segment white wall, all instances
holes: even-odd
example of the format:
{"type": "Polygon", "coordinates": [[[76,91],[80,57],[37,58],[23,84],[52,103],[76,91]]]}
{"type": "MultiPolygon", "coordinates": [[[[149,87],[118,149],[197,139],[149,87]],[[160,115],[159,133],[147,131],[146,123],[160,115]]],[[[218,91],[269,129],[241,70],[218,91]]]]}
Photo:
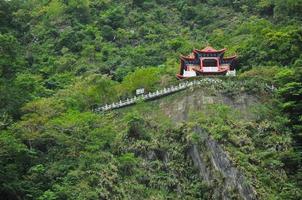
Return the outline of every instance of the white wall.
{"type": "Polygon", "coordinates": [[[184,70],[183,76],[186,77],[195,77],[196,76],[196,72],[194,71],[186,71],[184,70]]]}
{"type": "Polygon", "coordinates": [[[205,72],[218,72],[218,67],[204,67],[201,69],[205,72]]]}

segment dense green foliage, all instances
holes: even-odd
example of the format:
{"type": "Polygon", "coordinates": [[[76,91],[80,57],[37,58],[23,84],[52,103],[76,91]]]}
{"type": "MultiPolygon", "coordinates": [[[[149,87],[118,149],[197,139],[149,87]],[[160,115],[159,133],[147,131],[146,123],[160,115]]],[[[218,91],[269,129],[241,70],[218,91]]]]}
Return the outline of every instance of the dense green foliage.
{"type": "Polygon", "coordinates": [[[286,125],[287,119],[283,117],[272,107],[268,104],[264,105],[259,104],[254,107],[250,111],[256,114],[254,120],[245,120],[238,112],[225,105],[218,105],[210,106],[207,115],[200,113],[194,113],[194,116],[200,117],[199,122],[207,131],[211,133],[214,138],[225,146],[232,156],[234,163],[242,169],[260,194],[263,199],[299,199],[302,195],[294,181],[288,179],[285,173],[282,172],[285,162],[283,161],[293,154],[293,150],[291,146],[291,140],[290,133],[286,125]]]}
{"type": "MultiPolygon", "coordinates": [[[[234,113],[221,105],[214,109],[211,118],[205,118],[199,113],[198,118],[213,137],[224,144],[234,157],[234,161],[246,171],[248,178],[255,174],[259,194],[265,199],[285,199],[301,199],[302,175],[302,31],[302,0],[244,0],[238,1],[202,0],[163,0],[126,0],[122,2],[113,0],[0,0],[0,199],[7,199],[149,199],[208,199],[214,196],[211,187],[204,185],[189,160],[182,153],[190,141],[184,127],[175,128],[159,111],[152,117],[149,113],[155,112],[156,108],[145,108],[141,111],[129,110],[128,114],[111,113],[103,116],[90,112],[93,106],[132,96],[136,88],[144,87],[148,92],[175,82],[174,76],[178,68],[178,55],[190,53],[193,48],[201,48],[208,44],[218,48],[227,47],[229,54],[237,53],[239,57],[240,80],[249,79],[253,83],[267,83],[276,87],[272,100],[255,111],[260,118],[249,122],[234,118],[234,113]],[[277,144],[285,149],[282,153],[270,150],[277,144]],[[236,144],[238,137],[246,139],[248,143],[236,144]],[[149,150],[154,151],[156,155],[146,160],[149,150]],[[171,156],[166,164],[164,152],[168,152],[171,156]],[[211,124],[209,119],[214,119],[220,124],[211,124]],[[278,176],[280,170],[286,174],[278,176]],[[233,125],[237,119],[240,123],[233,125]]],[[[225,91],[233,95],[237,92],[230,81],[230,88],[225,91]]],[[[256,89],[252,83],[249,90],[256,89]]]]}

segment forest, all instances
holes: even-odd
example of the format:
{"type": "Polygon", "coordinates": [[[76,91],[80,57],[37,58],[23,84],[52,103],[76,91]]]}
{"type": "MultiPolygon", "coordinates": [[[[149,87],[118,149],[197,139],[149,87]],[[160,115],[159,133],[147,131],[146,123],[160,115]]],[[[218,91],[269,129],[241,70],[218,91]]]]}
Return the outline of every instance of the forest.
{"type": "MultiPolygon", "coordinates": [[[[190,143],[201,142],[189,131],[190,123],[175,126],[155,105],[142,102],[135,107],[123,111],[104,114],[92,112],[93,107],[134,96],[136,88],[144,88],[147,93],[180,82],[174,78],[179,69],[179,56],[210,45],[217,49],[228,48],[227,55],[238,54],[237,76],[230,80],[226,77],[222,90],[230,95],[236,95],[240,90],[260,97],[264,96],[267,101],[254,110],[258,118],[247,122],[228,107],[219,105],[209,108],[210,118],[199,113],[194,123],[200,122],[217,141],[225,145],[237,164],[246,174],[256,191],[259,199],[302,199],[302,0],[122,0],[0,0],[0,198],[9,200],[30,199],[47,200],[62,199],[219,199],[214,192],[215,185],[206,185],[183,153],[190,143]],[[164,150],[171,151],[168,166],[158,160],[146,161],[142,153],[148,149],[156,149],[160,158],[164,150]],[[242,149],[232,144],[240,134],[248,142],[242,149]],[[262,92],[262,83],[275,86],[276,90],[268,96],[262,92]],[[283,152],[272,152],[270,146],[279,143],[283,152]],[[237,81],[246,81],[243,86],[231,84],[237,81]]],[[[235,193],[230,199],[240,199],[235,193]]]]}

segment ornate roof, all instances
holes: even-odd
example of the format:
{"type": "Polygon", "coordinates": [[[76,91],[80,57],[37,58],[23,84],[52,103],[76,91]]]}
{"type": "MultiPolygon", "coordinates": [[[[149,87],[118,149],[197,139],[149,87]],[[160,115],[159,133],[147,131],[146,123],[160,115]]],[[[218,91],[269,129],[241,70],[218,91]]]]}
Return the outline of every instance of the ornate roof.
{"type": "Polygon", "coordinates": [[[180,59],[185,60],[195,60],[196,56],[195,58],[195,54],[192,53],[187,56],[185,56],[181,55],[180,58],[180,59]]]}
{"type": "MultiPolygon", "coordinates": [[[[210,46],[206,46],[206,47],[200,50],[198,49],[193,50],[193,53],[192,53],[187,56],[181,55],[180,58],[182,61],[186,61],[195,60],[197,57],[196,56],[198,52],[201,53],[209,54],[212,53],[220,53],[218,54],[223,55],[226,50],[227,50],[226,48],[218,50],[217,50],[210,46]]],[[[232,60],[236,58],[237,56],[238,55],[233,55],[235,56],[225,57],[224,57],[220,59],[227,60],[232,60]]]]}

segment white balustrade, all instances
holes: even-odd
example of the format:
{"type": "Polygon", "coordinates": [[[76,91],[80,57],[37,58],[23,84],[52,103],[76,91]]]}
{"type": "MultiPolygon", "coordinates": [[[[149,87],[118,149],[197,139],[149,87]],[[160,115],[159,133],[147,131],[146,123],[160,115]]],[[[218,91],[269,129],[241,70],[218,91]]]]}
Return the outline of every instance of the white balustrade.
{"type": "MultiPolygon", "coordinates": [[[[223,81],[219,79],[207,78],[203,78],[205,79],[190,81],[192,82],[187,81],[180,83],[177,85],[173,85],[170,87],[166,88],[166,87],[160,90],[156,90],[156,92],[150,92],[147,94],[139,96],[141,97],[135,96],[132,98],[128,98],[125,100],[119,100],[119,102],[114,102],[111,104],[105,104],[105,105],[98,108],[94,109],[95,112],[105,111],[133,104],[139,100],[139,99],[146,100],[156,97],[162,96],[166,94],[172,93],[195,85],[208,84],[214,84],[223,83],[223,81]]],[[[270,90],[274,90],[273,86],[270,90]]]]}

